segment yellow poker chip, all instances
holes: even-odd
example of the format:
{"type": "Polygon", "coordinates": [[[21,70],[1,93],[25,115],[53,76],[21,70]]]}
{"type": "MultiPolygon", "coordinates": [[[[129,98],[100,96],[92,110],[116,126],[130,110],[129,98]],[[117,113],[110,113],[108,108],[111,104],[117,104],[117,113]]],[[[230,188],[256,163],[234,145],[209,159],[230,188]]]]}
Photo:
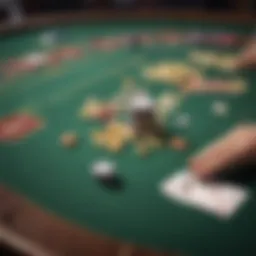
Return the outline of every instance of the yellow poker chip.
{"type": "Polygon", "coordinates": [[[85,118],[97,118],[99,114],[102,109],[102,104],[98,101],[94,99],[89,99],[83,104],[82,108],[81,108],[79,113],[80,117],[85,118]]]}
{"type": "Polygon", "coordinates": [[[146,144],[144,140],[142,140],[136,143],[136,145],[135,150],[136,148],[136,153],[141,156],[146,156],[149,152],[149,148],[147,144],[146,144]]]}
{"type": "Polygon", "coordinates": [[[228,54],[224,54],[224,55],[217,52],[203,51],[195,51],[191,53],[189,57],[192,62],[202,66],[220,68],[218,69],[223,69],[229,71],[231,71],[235,69],[236,62],[237,56],[228,54]]]}
{"type": "Polygon", "coordinates": [[[184,151],[183,150],[187,149],[188,145],[187,141],[183,138],[179,137],[173,137],[170,141],[170,146],[176,150],[180,151],[184,151]]]}
{"type": "Polygon", "coordinates": [[[147,136],[143,138],[142,138],[137,141],[136,142],[136,150],[137,154],[141,156],[145,156],[157,149],[158,149],[162,146],[162,142],[159,138],[152,136],[147,136]]]}
{"type": "Polygon", "coordinates": [[[191,53],[189,57],[191,61],[197,64],[205,66],[214,66],[219,61],[218,54],[214,52],[206,51],[195,51],[191,53]]]}
{"type": "Polygon", "coordinates": [[[92,133],[92,138],[95,144],[104,148],[105,148],[110,151],[115,152],[120,151],[124,146],[126,144],[133,138],[133,132],[130,126],[124,123],[114,121],[110,123],[101,131],[99,131],[92,133]]]}
{"type": "Polygon", "coordinates": [[[155,137],[151,136],[147,138],[147,142],[150,148],[153,149],[160,148],[162,144],[161,140],[155,137]]]}
{"type": "Polygon", "coordinates": [[[226,70],[230,70],[230,71],[235,69],[236,63],[236,57],[232,56],[223,56],[225,57],[220,57],[218,63],[217,61],[216,66],[222,69],[226,70]]]}
{"type": "Polygon", "coordinates": [[[105,144],[106,140],[105,137],[106,139],[105,133],[100,131],[96,131],[98,132],[93,132],[91,136],[93,140],[94,143],[98,145],[102,145],[101,146],[105,144]]]}
{"type": "Polygon", "coordinates": [[[182,63],[176,62],[178,63],[166,62],[161,62],[163,63],[159,63],[152,67],[147,68],[149,69],[144,70],[144,76],[148,79],[159,81],[167,83],[173,83],[177,85],[181,86],[187,83],[190,79],[196,75],[199,75],[199,72],[197,70],[182,63]]]}
{"type": "Polygon", "coordinates": [[[245,81],[241,80],[237,80],[233,82],[232,85],[233,91],[237,93],[241,93],[245,92],[247,88],[246,83],[245,81]]]}
{"type": "Polygon", "coordinates": [[[109,149],[111,151],[116,152],[120,151],[124,145],[124,141],[120,138],[116,137],[112,137],[111,140],[109,140],[106,146],[108,150],[109,149]]]}
{"type": "Polygon", "coordinates": [[[164,120],[167,115],[168,114],[174,111],[175,108],[179,105],[181,98],[178,94],[172,93],[164,93],[157,99],[156,104],[156,113],[160,120],[164,120]]]}
{"type": "Polygon", "coordinates": [[[125,126],[127,127],[123,127],[123,129],[122,133],[123,137],[127,140],[130,140],[134,138],[134,132],[131,126],[125,126]]]}
{"type": "Polygon", "coordinates": [[[64,147],[69,148],[75,147],[78,143],[78,137],[76,133],[74,132],[64,132],[60,137],[60,141],[61,143],[64,147]]]}

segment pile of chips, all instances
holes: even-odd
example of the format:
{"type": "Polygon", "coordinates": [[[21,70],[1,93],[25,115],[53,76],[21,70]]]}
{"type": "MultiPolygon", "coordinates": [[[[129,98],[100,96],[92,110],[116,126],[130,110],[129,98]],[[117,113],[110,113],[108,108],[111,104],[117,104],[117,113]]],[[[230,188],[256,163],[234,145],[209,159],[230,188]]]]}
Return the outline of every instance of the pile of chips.
{"type": "Polygon", "coordinates": [[[94,143],[99,146],[104,148],[112,152],[117,152],[121,150],[129,141],[133,139],[134,135],[133,130],[130,125],[129,125],[125,123],[113,121],[106,125],[102,131],[94,131],[92,134],[92,138],[94,143]]]}

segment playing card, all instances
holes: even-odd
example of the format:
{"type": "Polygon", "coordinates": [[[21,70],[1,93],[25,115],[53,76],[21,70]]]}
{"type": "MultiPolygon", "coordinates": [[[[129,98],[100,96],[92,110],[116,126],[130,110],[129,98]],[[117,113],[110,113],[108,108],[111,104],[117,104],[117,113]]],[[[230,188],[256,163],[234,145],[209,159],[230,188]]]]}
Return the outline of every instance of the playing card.
{"type": "Polygon", "coordinates": [[[186,170],[184,170],[175,174],[166,180],[161,184],[161,190],[165,196],[166,196],[183,203],[211,213],[221,218],[230,218],[238,209],[248,198],[249,194],[247,190],[243,187],[227,183],[216,183],[214,182],[210,183],[206,183],[199,180],[190,172],[186,170]]]}

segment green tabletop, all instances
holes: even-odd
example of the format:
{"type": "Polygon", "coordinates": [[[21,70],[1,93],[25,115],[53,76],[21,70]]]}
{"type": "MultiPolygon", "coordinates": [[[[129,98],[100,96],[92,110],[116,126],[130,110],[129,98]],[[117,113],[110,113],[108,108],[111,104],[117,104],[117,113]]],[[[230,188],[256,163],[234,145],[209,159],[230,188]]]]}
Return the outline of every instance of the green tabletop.
{"type": "Polygon", "coordinates": [[[193,50],[202,49],[218,50],[233,54],[238,52],[238,47],[221,48],[205,46],[201,47],[195,44],[182,44],[170,46],[162,45],[155,45],[134,50],[126,47],[111,52],[91,51],[87,50],[89,41],[99,36],[115,36],[123,34],[147,32],[152,33],[167,29],[174,29],[180,32],[195,30],[209,32],[234,32],[241,35],[249,35],[253,29],[251,25],[233,24],[225,25],[206,22],[142,21],[138,22],[115,22],[93,23],[48,27],[1,37],[0,43],[0,61],[40,50],[50,50],[41,46],[38,39],[43,32],[54,31],[58,34],[58,43],[54,47],[69,45],[83,46],[85,54],[77,60],[64,62],[55,67],[46,67],[30,74],[24,74],[7,79],[3,75],[0,81],[0,117],[24,111],[40,117],[45,121],[45,128],[16,143],[0,143],[0,182],[23,194],[43,208],[80,225],[112,237],[165,251],[176,249],[190,256],[246,255],[249,249],[256,253],[255,233],[256,223],[256,202],[254,194],[256,183],[252,181],[249,187],[252,193],[249,201],[229,220],[225,221],[204,212],[181,204],[164,197],[159,190],[159,185],[164,178],[186,165],[186,160],[197,151],[201,149],[211,141],[232,127],[242,122],[256,120],[255,104],[256,100],[255,74],[251,71],[235,72],[228,72],[205,69],[204,74],[208,77],[243,78],[248,85],[248,90],[244,95],[203,94],[187,95],[168,121],[168,126],[173,133],[186,137],[189,141],[189,148],[183,152],[162,149],[144,158],[138,156],[131,145],[117,154],[113,154],[93,145],[89,133],[100,124],[90,121],[86,122],[78,118],[77,113],[87,96],[94,96],[104,99],[109,99],[115,94],[125,78],[132,78],[139,85],[148,89],[155,96],[167,90],[177,92],[176,86],[167,86],[148,81],[141,76],[143,68],[160,60],[176,60],[187,63],[187,54],[193,50]],[[118,171],[124,182],[124,188],[118,191],[110,190],[102,186],[90,174],[90,163],[102,157],[107,157],[117,163],[118,171]],[[59,144],[59,135],[66,130],[75,130],[79,135],[81,140],[77,148],[68,150],[59,144]],[[223,100],[229,104],[230,109],[227,117],[214,116],[210,110],[213,100],[223,100]],[[181,113],[190,113],[191,121],[188,127],[181,129],[176,126],[174,120],[181,113]]]}

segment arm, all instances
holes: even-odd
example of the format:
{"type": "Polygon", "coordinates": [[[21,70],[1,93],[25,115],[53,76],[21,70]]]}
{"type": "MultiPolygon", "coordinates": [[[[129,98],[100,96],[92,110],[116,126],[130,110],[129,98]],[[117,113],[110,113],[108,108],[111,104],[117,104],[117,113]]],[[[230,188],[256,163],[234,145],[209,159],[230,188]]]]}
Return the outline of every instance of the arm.
{"type": "Polygon", "coordinates": [[[205,149],[200,153],[193,157],[189,161],[189,166],[191,170],[195,173],[202,179],[206,179],[211,177],[224,170],[230,166],[246,162],[255,161],[256,164],[256,124],[251,125],[244,125],[240,126],[233,130],[225,136],[221,138],[205,149]]]}
{"type": "Polygon", "coordinates": [[[251,41],[244,49],[238,57],[236,64],[236,66],[238,69],[243,68],[252,67],[256,67],[256,36],[254,36],[254,37],[251,41]]]}

